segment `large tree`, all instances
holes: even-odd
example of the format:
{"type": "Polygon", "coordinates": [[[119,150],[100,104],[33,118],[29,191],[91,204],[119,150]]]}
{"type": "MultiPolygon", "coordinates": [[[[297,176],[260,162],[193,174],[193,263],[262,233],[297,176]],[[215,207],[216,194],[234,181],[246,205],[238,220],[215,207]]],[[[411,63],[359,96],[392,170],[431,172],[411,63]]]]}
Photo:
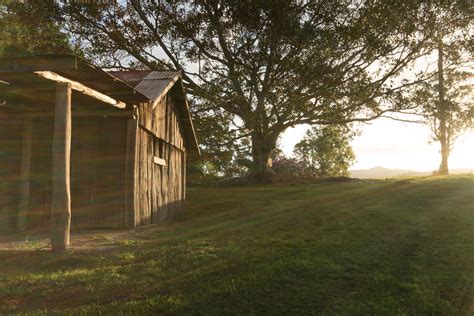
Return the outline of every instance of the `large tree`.
{"type": "MultiPolygon", "coordinates": [[[[435,76],[432,80],[423,83],[414,91],[412,102],[418,105],[419,114],[423,117],[422,122],[426,124],[431,128],[433,140],[440,143],[441,162],[438,171],[439,174],[446,174],[450,171],[448,162],[450,153],[458,136],[470,129],[474,128],[474,106],[473,102],[474,94],[474,87],[472,83],[474,76],[472,71],[466,71],[451,69],[438,71],[439,76],[435,76]]],[[[441,49],[440,54],[444,53],[441,49]]]]}
{"type": "Polygon", "coordinates": [[[300,124],[323,124],[370,120],[390,111],[397,111],[406,106],[400,101],[402,88],[417,81],[398,80],[405,67],[422,54],[426,39],[420,28],[423,23],[423,1],[409,1],[399,2],[362,0],[346,1],[272,1],[211,0],[203,1],[146,1],[130,0],[127,5],[99,6],[68,4],[63,7],[69,30],[84,43],[89,43],[90,52],[95,59],[108,66],[128,68],[131,61],[149,69],[179,68],[185,70],[188,91],[197,97],[196,109],[209,108],[211,115],[224,114],[238,126],[231,131],[234,138],[247,137],[251,138],[253,163],[251,170],[254,177],[260,180],[270,177],[272,173],[267,161],[279,137],[287,128],[300,124]]]}
{"type": "Polygon", "coordinates": [[[457,136],[464,131],[472,126],[473,111],[472,98],[472,76],[474,71],[472,57],[474,51],[472,9],[472,4],[468,1],[460,0],[458,1],[435,1],[426,6],[424,12],[425,22],[421,31],[426,39],[425,50],[430,51],[434,61],[434,68],[427,80],[415,87],[415,92],[411,101],[417,106],[415,113],[423,116],[424,122],[431,127],[434,139],[440,143],[441,162],[438,171],[439,175],[449,173],[448,161],[450,152],[457,136]]]}
{"type": "Polygon", "coordinates": [[[350,144],[355,134],[348,126],[342,125],[328,125],[326,126],[316,126],[308,130],[302,140],[294,146],[294,153],[298,160],[302,163],[304,168],[307,173],[314,173],[321,177],[326,177],[349,176],[348,168],[355,162],[355,155],[350,144]]]}
{"type": "Polygon", "coordinates": [[[63,32],[57,18],[60,14],[58,7],[53,3],[46,2],[14,1],[0,0],[0,57],[13,57],[26,56],[38,54],[57,53],[69,53],[73,51],[67,35],[63,32]]]}

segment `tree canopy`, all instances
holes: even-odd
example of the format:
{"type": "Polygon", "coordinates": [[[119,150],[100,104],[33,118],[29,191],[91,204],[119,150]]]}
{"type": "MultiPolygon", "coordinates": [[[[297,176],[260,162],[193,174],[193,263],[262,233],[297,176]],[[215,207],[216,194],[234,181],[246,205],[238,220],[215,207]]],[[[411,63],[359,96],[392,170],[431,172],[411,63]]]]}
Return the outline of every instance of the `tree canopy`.
{"type": "Polygon", "coordinates": [[[0,0],[0,57],[12,57],[27,56],[36,54],[59,53],[69,53],[73,51],[69,42],[68,36],[62,31],[58,22],[59,10],[57,6],[47,1],[43,2],[21,2],[0,0]]]}
{"type": "Polygon", "coordinates": [[[303,139],[295,145],[294,152],[298,160],[302,163],[306,173],[312,173],[322,177],[328,177],[349,176],[348,168],[355,162],[355,155],[350,144],[355,134],[348,126],[342,125],[328,125],[326,126],[316,126],[307,131],[303,139]]]}
{"type": "Polygon", "coordinates": [[[133,64],[152,69],[175,68],[185,69],[188,91],[198,98],[195,107],[203,115],[219,115],[236,123],[236,128],[232,129],[233,137],[250,137],[252,145],[253,173],[259,179],[270,173],[267,162],[280,134],[288,128],[300,124],[323,124],[370,120],[390,111],[396,111],[409,106],[401,101],[402,88],[414,82],[396,79],[411,62],[424,53],[426,38],[423,29],[422,1],[397,2],[375,1],[188,1],[171,1],[147,2],[132,0],[126,5],[102,6],[87,6],[71,3],[63,7],[69,30],[84,42],[90,44],[90,53],[107,65],[125,68],[130,66],[130,60],[123,56],[133,56],[133,64]]]}
{"type": "Polygon", "coordinates": [[[420,82],[415,88],[415,93],[411,100],[415,106],[415,113],[422,115],[425,123],[431,127],[433,138],[440,143],[441,162],[437,173],[444,174],[449,173],[448,158],[456,137],[465,130],[472,127],[473,110],[472,101],[472,77],[474,72],[472,57],[474,47],[473,42],[473,28],[474,24],[471,17],[472,7],[468,1],[442,1],[426,4],[424,14],[426,21],[422,30],[426,36],[426,50],[432,52],[432,55],[436,55],[435,61],[436,67],[426,81],[420,82]]]}
{"type": "Polygon", "coordinates": [[[472,81],[474,77],[472,72],[452,69],[449,69],[444,72],[443,81],[443,106],[440,105],[439,93],[440,85],[439,81],[437,77],[418,86],[414,92],[412,100],[418,107],[419,114],[423,117],[423,122],[430,127],[434,141],[439,142],[446,141],[445,145],[447,150],[444,158],[442,152],[442,159],[446,165],[444,171],[441,166],[439,172],[444,173],[448,172],[448,158],[456,140],[462,133],[474,127],[474,109],[473,100],[474,98],[472,81]],[[440,127],[444,123],[444,130],[440,127]],[[445,134],[443,138],[443,131],[445,134]]]}

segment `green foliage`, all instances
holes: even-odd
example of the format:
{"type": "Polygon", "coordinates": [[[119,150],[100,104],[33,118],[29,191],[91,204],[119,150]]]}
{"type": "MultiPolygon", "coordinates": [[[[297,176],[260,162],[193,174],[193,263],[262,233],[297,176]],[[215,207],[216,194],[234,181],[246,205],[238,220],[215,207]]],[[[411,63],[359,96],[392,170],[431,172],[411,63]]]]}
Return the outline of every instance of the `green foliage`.
{"type": "Polygon", "coordinates": [[[421,1],[392,2],[388,1],[216,1],[144,1],[132,0],[124,4],[118,3],[113,6],[87,6],[72,2],[64,5],[63,15],[67,17],[68,27],[77,38],[89,45],[89,52],[106,65],[126,68],[134,61],[149,69],[184,68],[188,91],[201,100],[206,117],[219,116],[228,123],[222,125],[235,137],[251,137],[252,170],[258,177],[269,171],[266,164],[280,134],[290,127],[300,124],[339,124],[353,121],[374,119],[386,112],[399,110],[408,105],[402,102],[402,88],[410,84],[408,80],[397,80],[405,68],[424,53],[424,42],[429,32],[420,27],[426,20],[422,10],[432,8],[421,1]]]}
{"type": "Polygon", "coordinates": [[[307,131],[304,137],[295,147],[294,151],[295,155],[303,165],[305,169],[305,173],[315,174],[322,177],[326,177],[349,176],[348,168],[355,162],[355,155],[350,144],[355,134],[349,127],[342,125],[327,125],[325,126],[317,126],[307,131]]]}
{"type": "Polygon", "coordinates": [[[216,115],[210,115],[201,113],[195,111],[193,117],[200,144],[201,152],[201,157],[198,159],[191,157],[187,169],[187,178],[191,183],[206,182],[214,182],[218,180],[242,176],[247,172],[251,162],[251,157],[249,156],[250,146],[248,138],[244,137],[240,138],[237,132],[229,133],[229,122],[216,115]]]}
{"type": "Polygon", "coordinates": [[[57,5],[54,1],[18,1],[0,0],[0,57],[17,57],[51,53],[71,53],[72,49],[70,45],[68,36],[62,31],[58,19],[59,11],[57,5]]]}
{"type": "MultiPolygon", "coordinates": [[[[473,86],[474,74],[470,71],[463,71],[452,69],[447,69],[444,73],[444,108],[446,112],[447,144],[451,150],[454,145],[456,138],[468,130],[474,128],[474,84],[473,86]]],[[[440,132],[440,126],[441,116],[439,96],[439,84],[436,76],[431,80],[423,83],[416,87],[413,96],[412,101],[419,106],[420,115],[422,115],[425,123],[431,128],[434,141],[440,141],[441,137],[440,132]]]]}
{"type": "MultiPolygon", "coordinates": [[[[112,240],[95,240],[80,244],[81,248],[62,255],[52,254],[48,251],[1,250],[0,255],[0,315],[31,311],[32,315],[93,315],[232,314],[257,314],[392,315],[468,315],[474,294],[474,251],[474,223],[473,202],[474,177],[465,176],[379,181],[366,181],[331,183],[321,180],[312,184],[274,187],[264,186],[225,188],[192,188],[188,189],[187,214],[182,222],[130,233],[118,232],[112,240]]],[[[72,237],[72,244],[77,246],[87,234],[79,234],[72,237]]]]}

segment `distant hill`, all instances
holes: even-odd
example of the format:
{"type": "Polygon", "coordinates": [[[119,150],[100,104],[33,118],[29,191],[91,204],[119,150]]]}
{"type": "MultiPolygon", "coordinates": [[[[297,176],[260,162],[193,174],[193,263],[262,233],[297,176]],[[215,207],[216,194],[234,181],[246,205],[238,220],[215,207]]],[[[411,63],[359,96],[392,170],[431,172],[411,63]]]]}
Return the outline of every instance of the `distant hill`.
{"type": "MultiPolygon", "coordinates": [[[[349,170],[350,177],[355,178],[363,179],[372,178],[376,179],[387,178],[399,177],[406,176],[427,176],[432,174],[432,171],[418,171],[406,169],[390,169],[378,166],[370,169],[358,170],[349,170]]],[[[473,173],[474,169],[452,169],[449,173],[454,174],[473,173]]]]}

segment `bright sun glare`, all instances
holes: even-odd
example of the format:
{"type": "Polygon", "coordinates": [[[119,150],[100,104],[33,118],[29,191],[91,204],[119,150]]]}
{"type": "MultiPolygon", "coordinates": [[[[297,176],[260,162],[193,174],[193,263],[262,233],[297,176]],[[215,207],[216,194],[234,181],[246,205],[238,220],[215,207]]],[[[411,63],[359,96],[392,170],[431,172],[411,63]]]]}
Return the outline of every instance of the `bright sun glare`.
{"type": "MultiPolygon", "coordinates": [[[[407,169],[421,171],[431,171],[438,168],[440,162],[439,143],[430,141],[430,131],[428,127],[423,125],[399,122],[382,118],[360,127],[361,134],[353,140],[352,145],[356,155],[357,161],[351,169],[368,169],[377,166],[396,169],[407,169]]],[[[474,132],[470,131],[464,134],[457,140],[452,151],[449,162],[451,169],[474,169],[474,132]]],[[[303,136],[309,126],[300,126],[286,130],[281,140],[281,146],[285,154],[291,155],[294,146],[303,136]]]]}

